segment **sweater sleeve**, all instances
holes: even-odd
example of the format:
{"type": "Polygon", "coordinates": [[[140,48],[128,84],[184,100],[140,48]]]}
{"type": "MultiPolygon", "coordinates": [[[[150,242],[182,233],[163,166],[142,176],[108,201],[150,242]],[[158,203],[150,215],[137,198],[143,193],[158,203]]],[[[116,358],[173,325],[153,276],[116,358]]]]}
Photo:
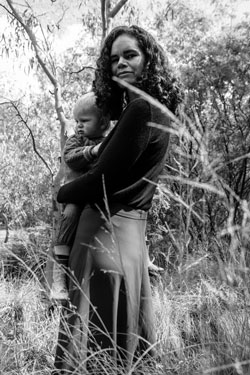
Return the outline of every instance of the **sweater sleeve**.
{"type": "Polygon", "coordinates": [[[151,127],[146,124],[151,121],[151,113],[149,104],[142,99],[136,99],[129,104],[116,126],[113,130],[112,135],[105,143],[105,148],[103,148],[97,162],[92,170],[60,188],[57,199],[59,203],[69,202],[79,204],[84,204],[93,202],[97,202],[103,199],[104,195],[104,186],[108,197],[118,190],[125,186],[127,181],[126,177],[134,164],[146,148],[150,139],[151,127]]]}
{"type": "Polygon", "coordinates": [[[71,169],[75,171],[79,171],[86,170],[89,166],[96,158],[96,157],[91,154],[91,149],[98,143],[85,137],[81,137],[75,134],[66,140],[65,146],[63,152],[64,161],[71,169]]]}

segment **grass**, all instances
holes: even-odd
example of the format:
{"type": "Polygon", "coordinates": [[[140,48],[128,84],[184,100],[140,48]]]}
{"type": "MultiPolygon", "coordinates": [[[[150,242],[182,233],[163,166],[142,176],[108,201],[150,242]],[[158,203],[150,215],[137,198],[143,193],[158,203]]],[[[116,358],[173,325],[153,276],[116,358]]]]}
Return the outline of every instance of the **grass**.
{"type": "Polygon", "coordinates": [[[1,353],[0,362],[0,370],[1,374],[11,375],[18,374],[22,375],[31,374],[50,374],[50,370],[53,362],[53,357],[52,353],[54,349],[57,333],[58,317],[56,313],[49,316],[46,305],[43,303],[41,289],[37,280],[24,280],[20,279],[6,280],[2,279],[0,283],[0,349],[1,353]]]}
{"type": "MultiPolygon", "coordinates": [[[[155,321],[158,339],[157,350],[162,360],[147,364],[140,363],[141,373],[160,375],[183,375],[218,374],[222,375],[245,374],[250,373],[250,317],[249,272],[246,267],[243,271],[239,263],[230,259],[219,261],[204,250],[185,258],[184,263],[171,270],[166,269],[165,274],[152,281],[155,321]]],[[[37,374],[44,375],[50,374],[53,364],[60,310],[57,305],[51,312],[44,292],[43,281],[31,273],[26,272],[13,277],[2,275],[0,282],[0,373],[6,375],[33,375],[37,374]]],[[[106,368],[104,373],[116,374],[117,370],[106,361],[106,368]]]]}
{"type": "Polygon", "coordinates": [[[249,309],[244,303],[241,295],[226,285],[210,280],[201,279],[197,284],[192,286],[183,285],[179,292],[175,287],[170,290],[156,288],[154,299],[156,305],[157,329],[160,342],[159,346],[164,360],[165,374],[203,374],[207,373],[232,374],[242,374],[247,372],[236,370],[234,363],[250,358],[249,345],[249,309]],[[228,369],[223,370],[221,366],[228,364],[228,369]]]}

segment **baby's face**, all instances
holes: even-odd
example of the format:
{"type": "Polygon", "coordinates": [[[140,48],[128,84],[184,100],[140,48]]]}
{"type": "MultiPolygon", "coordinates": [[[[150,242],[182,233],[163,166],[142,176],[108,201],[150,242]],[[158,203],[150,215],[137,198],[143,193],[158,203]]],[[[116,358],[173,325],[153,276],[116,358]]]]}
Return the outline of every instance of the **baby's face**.
{"type": "Polygon", "coordinates": [[[101,137],[103,132],[101,128],[100,115],[94,111],[88,110],[84,109],[86,110],[78,111],[79,112],[75,114],[75,119],[77,124],[76,129],[76,130],[79,134],[83,135],[88,138],[96,138],[101,137]]]}

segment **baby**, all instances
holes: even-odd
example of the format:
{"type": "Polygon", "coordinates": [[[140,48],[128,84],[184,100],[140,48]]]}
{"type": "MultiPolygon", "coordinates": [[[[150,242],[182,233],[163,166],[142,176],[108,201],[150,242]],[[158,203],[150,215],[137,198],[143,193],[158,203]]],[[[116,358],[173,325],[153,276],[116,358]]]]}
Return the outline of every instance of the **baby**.
{"type": "MultiPolygon", "coordinates": [[[[96,105],[96,100],[93,92],[89,92],[80,98],[76,103],[74,107],[73,113],[76,124],[75,134],[69,137],[66,142],[63,153],[64,160],[66,164],[66,169],[64,183],[69,182],[89,170],[93,162],[95,161],[100,144],[104,138],[109,127],[110,122],[104,117],[96,105]]],[[[68,293],[66,279],[66,270],[71,247],[72,247],[75,233],[81,212],[81,208],[74,204],[69,203],[65,205],[58,227],[58,230],[55,237],[54,250],[55,261],[53,267],[53,275],[51,291],[51,298],[56,299],[63,300],[68,298],[68,293]]]]}

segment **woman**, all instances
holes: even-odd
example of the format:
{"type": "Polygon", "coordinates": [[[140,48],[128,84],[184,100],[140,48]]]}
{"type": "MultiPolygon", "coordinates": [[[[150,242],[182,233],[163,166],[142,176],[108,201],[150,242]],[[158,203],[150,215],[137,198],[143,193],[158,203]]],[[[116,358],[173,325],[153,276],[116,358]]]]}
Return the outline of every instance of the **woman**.
{"type": "MultiPolygon", "coordinates": [[[[55,365],[61,375],[78,370],[84,374],[87,356],[89,364],[94,357],[103,355],[127,369],[142,354],[153,355],[155,342],[151,293],[147,265],[147,250],[145,244],[145,232],[147,213],[150,207],[158,178],[164,166],[169,139],[168,129],[170,125],[170,121],[166,114],[129,89],[124,87],[123,82],[141,89],[174,112],[178,102],[178,91],[174,85],[161,48],[150,34],[143,29],[136,26],[126,27],[121,26],[113,29],[104,42],[97,64],[97,68],[93,86],[99,106],[105,114],[119,120],[99,148],[98,161],[92,170],[72,182],[62,186],[57,197],[60,203],[69,202],[84,206],[79,223],[75,240],[70,256],[69,265],[71,275],[69,279],[70,307],[61,322],[55,365]],[[111,78],[116,76],[119,80],[119,84],[111,78]],[[149,125],[156,122],[160,127],[149,125]]],[[[96,374],[100,371],[95,367],[96,374]]]]}

